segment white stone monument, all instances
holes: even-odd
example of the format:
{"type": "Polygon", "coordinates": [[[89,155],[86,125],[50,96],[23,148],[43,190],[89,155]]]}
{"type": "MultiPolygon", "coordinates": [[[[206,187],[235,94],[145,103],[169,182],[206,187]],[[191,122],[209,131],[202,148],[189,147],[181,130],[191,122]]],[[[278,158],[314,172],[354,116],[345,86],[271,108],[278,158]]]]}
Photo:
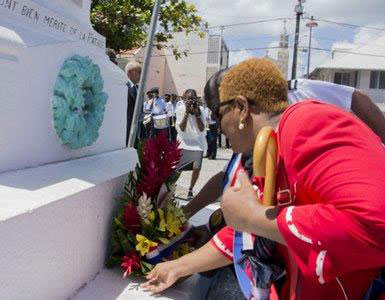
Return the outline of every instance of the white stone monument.
{"type": "Polygon", "coordinates": [[[137,160],[135,150],[125,148],[127,95],[126,76],[118,67],[111,63],[105,53],[105,38],[94,31],[90,23],[90,0],[0,0],[0,245],[0,299],[67,299],[97,274],[103,266],[106,254],[114,204],[113,197],[121,192],[127,172],[135,166],[137,160]],[[92,145],[75,150],[62,143],[54,127],[52,104],[55,83],[63,62],[74,55],[87,56],[99,67],[104,83],[103,91],[109,94],[98,138],[92,145]]]}

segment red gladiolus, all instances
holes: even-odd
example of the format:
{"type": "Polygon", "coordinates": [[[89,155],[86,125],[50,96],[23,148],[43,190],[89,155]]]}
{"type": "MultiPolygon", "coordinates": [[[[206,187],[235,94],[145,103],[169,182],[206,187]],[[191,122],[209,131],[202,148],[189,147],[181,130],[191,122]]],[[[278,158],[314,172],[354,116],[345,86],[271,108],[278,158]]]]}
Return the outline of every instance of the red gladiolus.
{"type": "Polygon", "coordinates": [[[137,189],[139,194],[145,193],[150,197],[156,196],[161,186],[174,171],[181,158],[181,150],[177,148],[179,144],[174,142],[169,141],[165,132],[162,132],[154,138],[148,140],[143,147],[143,157],[145,158],[143,162],[141,177],[137,189]]]}
{"type": "Polygon", "coordinates": [[[126,229],[131,231],[134,233],[136,233],[140,231],[141,225],[140,220],[141,220],[137,210],[136,207],[130,204],[128,204],[124,207],[123,220],[123,224],[126,228],[126,229]]]}
{"type": "Polygon", "coordinates": [[[123,278],[125,278],[130,275],[133,271],[138,270],[140,270],[140,259],[138,255],[135,251],[133,251],[129,253],[128,256],[124,256],[122,260],[121,266],[125,271],[123,275],[123,278]]]}

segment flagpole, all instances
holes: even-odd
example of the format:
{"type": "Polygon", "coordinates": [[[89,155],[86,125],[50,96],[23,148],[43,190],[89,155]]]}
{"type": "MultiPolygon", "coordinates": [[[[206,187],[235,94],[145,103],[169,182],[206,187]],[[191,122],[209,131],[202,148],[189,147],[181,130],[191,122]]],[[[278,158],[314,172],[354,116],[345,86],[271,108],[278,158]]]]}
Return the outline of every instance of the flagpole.
{"type": "Polygon", "coordinates": [[[144,93],[145,82],[146,82],[149,65],[151,58],[153,45],[153,41],[157,25],[157,22],[160,9],[161,0],[155,0],[154,7],[152,13],[151,21],[150,26],[150,30],[147,39],[147,43],[146,47],[145,58],[143,66],[137,94],[133,116],[131,125],[131,129],[129,135],[128,147],[134,147],[135,140],[138,129],[139,123],[139,118],[142,112],[144,93]]]}

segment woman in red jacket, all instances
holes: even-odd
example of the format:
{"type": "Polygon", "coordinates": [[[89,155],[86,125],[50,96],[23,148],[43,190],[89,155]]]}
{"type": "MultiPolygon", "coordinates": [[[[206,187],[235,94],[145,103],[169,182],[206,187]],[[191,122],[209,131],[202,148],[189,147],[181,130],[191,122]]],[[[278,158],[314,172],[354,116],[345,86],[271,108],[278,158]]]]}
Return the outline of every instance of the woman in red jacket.
{"type": "Polygon", "coordinates": [[[385,169],[385,149],[379,138],[360,120],[336,107],[314,101],[308,101],[288,107],[286,82],[272,63],[262,59],[249,59],[232,68],[225,77],[220,88],[220,103],[208,103],[209,107],[218,113],[222,129],[230,141],[234,152],[243,153],[252,151],[256,135],[263,126],[275,127],[278,137],[279,158],[277,180],[277,190],[290,189],[290,195],[276,207],[268,207],[260,205],[259,198],[245,174],[239,174],[240,186],[227,188],[222,201],[222,210],[228,225],[207,244],[200,249],[175,261],[159,264],[148,276],[149,281],[143,286],[156,293],[168,287],[179,277],[231,264],[233,253],[233,229],[270,239],[276,242],[275,261],[282,263],[287,273],[286,282],[272,293],[270,298],[293,299],[362,299],[371,282],[385,265],[385,169]]]}

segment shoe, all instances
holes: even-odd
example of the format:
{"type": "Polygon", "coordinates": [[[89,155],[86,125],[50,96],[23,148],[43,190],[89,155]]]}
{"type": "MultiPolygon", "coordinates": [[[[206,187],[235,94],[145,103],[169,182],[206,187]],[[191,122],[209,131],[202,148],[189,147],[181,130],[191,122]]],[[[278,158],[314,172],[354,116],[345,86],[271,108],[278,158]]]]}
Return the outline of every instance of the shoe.
{"type": "Polygon", "coordinates": [[[194,191],[190,190],[188,192],[187,200],[189,201],[193,200],[193,196],[194,198],[193,193],[193,192],[194,191]]]}

